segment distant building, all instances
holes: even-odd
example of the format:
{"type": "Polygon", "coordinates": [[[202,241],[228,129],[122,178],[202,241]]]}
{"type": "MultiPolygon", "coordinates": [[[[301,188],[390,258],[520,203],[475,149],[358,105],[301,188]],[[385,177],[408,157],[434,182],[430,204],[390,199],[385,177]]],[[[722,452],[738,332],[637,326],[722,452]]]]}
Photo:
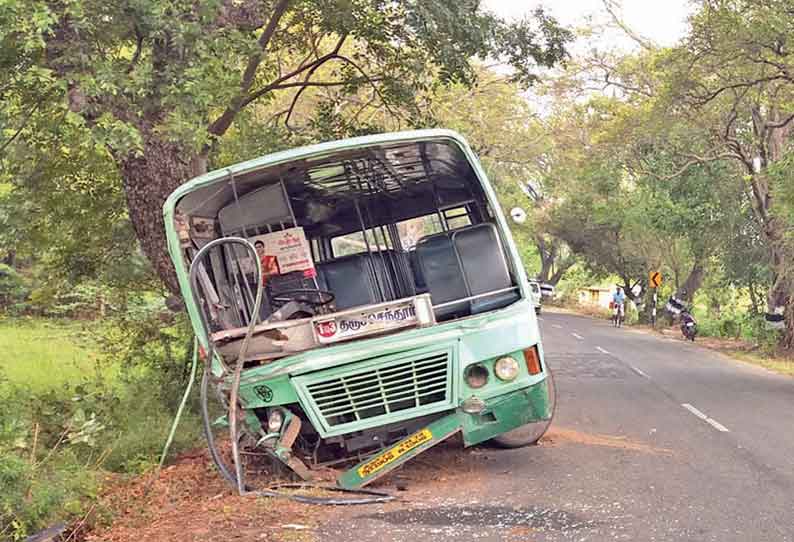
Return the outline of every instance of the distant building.
{"type": "Polygon", "coordinates": [[[594,307],[609,308],[609,305],[612,299],[613,291],[609,288],[593,286],[579,289],[578,294],[578,303],[582,305],[594,307]]]}

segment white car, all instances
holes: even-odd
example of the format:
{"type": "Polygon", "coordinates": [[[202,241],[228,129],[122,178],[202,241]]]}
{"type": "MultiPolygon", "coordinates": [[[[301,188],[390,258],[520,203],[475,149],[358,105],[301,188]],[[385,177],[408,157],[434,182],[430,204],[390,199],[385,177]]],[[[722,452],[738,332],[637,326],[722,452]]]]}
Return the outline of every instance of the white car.
{"type": "Polygon", "coordinates": [[[530,291],[530,295],[536,314],[540,314],[541,310],[542,300],[542,295],[541,288],[539,283],[535,281],[529,281],[530,291]]]}

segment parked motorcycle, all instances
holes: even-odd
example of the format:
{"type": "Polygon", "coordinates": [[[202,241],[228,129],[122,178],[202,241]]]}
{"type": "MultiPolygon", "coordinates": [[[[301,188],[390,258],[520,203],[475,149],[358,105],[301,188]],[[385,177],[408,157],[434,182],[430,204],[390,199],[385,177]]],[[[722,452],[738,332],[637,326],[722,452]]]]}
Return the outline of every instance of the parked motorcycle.
{"type": "Polygon", "coordinates": [[[687,309],[683,309],[680,314],[680,325],[683,336],[687,340],[694,341],[697,334],[697,323],[695,319],[687,309]]]}

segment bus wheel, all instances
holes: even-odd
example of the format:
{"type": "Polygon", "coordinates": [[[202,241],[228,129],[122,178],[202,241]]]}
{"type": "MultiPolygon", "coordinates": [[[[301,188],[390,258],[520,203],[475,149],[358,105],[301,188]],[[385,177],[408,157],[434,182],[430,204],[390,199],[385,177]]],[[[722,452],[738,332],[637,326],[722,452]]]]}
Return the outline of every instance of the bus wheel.
{"type": "Polygon", "coordinates": [[[549,400],[551,404],[551,417],[547,420],[529,423],[495,437],[490,441],[499,448],[518,448],[536,444],[546,432],[551,424],[556,410],[556,388],[553,376],[551,370],[547,367],[547,375],[546,380],[548,387],[549,400]]]}

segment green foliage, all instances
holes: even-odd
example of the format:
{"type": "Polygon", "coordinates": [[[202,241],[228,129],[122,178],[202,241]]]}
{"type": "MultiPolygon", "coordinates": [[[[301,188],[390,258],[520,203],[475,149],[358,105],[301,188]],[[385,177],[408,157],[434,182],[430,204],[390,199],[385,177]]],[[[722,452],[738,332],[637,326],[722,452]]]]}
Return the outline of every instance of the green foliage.
{"type": "Polygon", "coordinates": [[[59,521],[79,518],[84,509],[81,499],[92,498],[95,494],[98,482],[96,473],[85,469],[75,458],[62,456],[45,466],[33,464],[16,454],[4,450],[0,457],[0,484],[3,488],[0,498],[0,537],[5,540],[22,540],[44,527],[59,521]]]}
{"type": "Polygon", "coordinates": [[[0,539],[20,540],[36,531],[55,522],[77,518],[84,510],[84,502],[95,496],[99,474],[87,466],[77,446],[69,443],[71,437],[77,433],[67,434],[54,426],[50,418],[31,417],[31,409],[39,398],[31,395],[29,391],[0,377],[0,395],[4,408],[0,410],[0,486],[4,489],[0,494],[0,539]]]}
{"type": "Polygon", "coordinates": [[[0,4],[0,69],[10,77],[0,87],[0,186],[11,186],[11,193],[0,192],[0,254],[9,246],[44,264],[56,277],[74,283],[96,279],[154,290],[157,281],[139,253],[135,236],[163,279],[175,290],[165,258],[162,228],[150,227],[168,193],[191,174],[201,173],[208,163],[216,166],[300,143],[431,123],[422,101],[438,86],[475,83],[472,58],[487,59],[506,54],[522,84],[534,82],[538,70],[562,60],[571,34],[539,9],[528,19],[510,24],[482,10],[479,1],[448,2],[439,0],[409,3],[333,0],[270,1],[229,5],[212,0],[190,3],[149,0],[122,7],[95,0],[79,0],[65,4],[10,1],[0,4]],[[291,120],[301,113],[305,122],[297,130],[291,120]]]}
{"type": "Polygon", "coordinates": [[[0,311],[4,311],[14,315],[24,310],[24,302],[29,295],[29,291],[22,276],[13,268],[7,265],[0,263],[0,311]]]}
{"type": "MultiPolygon", "coordinates": [[[[0,350],[10,355],[1,357],[0,372],[8,375],[0,383],[0,479],[4,490],[0,496],[0,540],[7,535],[19,538],[52,523],[80,517],[92,503],[104,470],[138,473],[156,464],[182,390],[186,384],[190,334],[183,319],[168,324],[160,319],[161,307],[152,296],[144,295],[128,304],[130,309],[100,324],[93,323],[90,332],[80,325],[30,319],[0,322],[0,350]]],[[[174,445],[175,452],[196,445],[201,433],[195,397],[185,415],[174,445]]]]}
{"type": "Polygon", "coordinates": [[[333,63],[333,85],[352,93],[361,86],[374,83],[384,104],[396,104],[427,86],[430,72],[440,81],[474,81],[470,58],[485,58],[506,52],[518,78],[527,83],[535,80],[538,66],[549,67],[560,60],[572,35],[539,9],[533,18],[510,24],[480,10],[478,1],[447,2],[391,3],[378,0],[355,2],[328,0],[304,0],[288,4],[282,13],[277,2],[263,2],[254,7],[226,6],[212,0],[187,5],[179,2],[140,2],[120,12],[117,6],[91,0],[83,0],[62,6],[36,2],[27,7],[36,24],[24,16],[17,2],[8,3],[0,18],[6,33],[22,43],[13,49],[21,60],[7,59],[6,64],[18,68],[13,85],[38,97],[45,92],[57,93],[69,100],[73,110],[91,120],[92,140],[121,154],[140,148],[140,126],[128,121],[133,118],[148,118],[184,148],[200,149],[212,141],[207,122],[217,114],[217,109],[239,100],[240,81],[245,65],[253,56],[262,54],[257,41],[268,20],[276,25],[265,56],[256,63],[245,88],[268,98],[284,84],[302,88],[297,75],[314,75],[299,63],[317,46],[335,43],[341,35],[358,46],[350,58],[340,53],[326,60],[333,63]],[[27,86],[34,74],[46,74],[38,92],[27,86]],[[293,77],[283,77],[291,71],[298,71],[293,77]]]}
{"type": "Polygon", "coordinates": [[[595,276],[587,266],[580,264],[576,264],[571,267],[565,275],[564,279],[560,282],[555,292],[555,299],[564,304],[574,305],[578,303],[578,293],[580,289],[600,284],[603,278],[595,276]]]}

